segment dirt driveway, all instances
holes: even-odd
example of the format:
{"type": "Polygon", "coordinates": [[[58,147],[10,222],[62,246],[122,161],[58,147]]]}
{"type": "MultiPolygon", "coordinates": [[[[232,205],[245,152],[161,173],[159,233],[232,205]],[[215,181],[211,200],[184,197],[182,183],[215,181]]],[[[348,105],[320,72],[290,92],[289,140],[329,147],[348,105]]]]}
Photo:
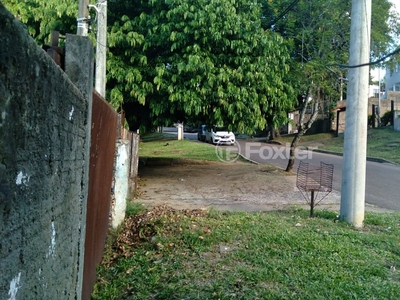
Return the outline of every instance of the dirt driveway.
{"type": "MultiPolygon", "coordinates": [[[[268,211],[286,208],[290,206],[302,207],[306,209],[311,208],[296,186],[296,175],[290,175],[281,170],[271,167],[236,161],[235,163],[210,162],[199,162],[164,159],[146,161],[139,169],[139,197],[135,200],[150,207],[165,204],[177,209],[214,208],[220,210],[243,211],[268,211]]],[[[319,210],[324,209],[339,211],[340,194],[334,190],[315,208],[319,210]]]]}

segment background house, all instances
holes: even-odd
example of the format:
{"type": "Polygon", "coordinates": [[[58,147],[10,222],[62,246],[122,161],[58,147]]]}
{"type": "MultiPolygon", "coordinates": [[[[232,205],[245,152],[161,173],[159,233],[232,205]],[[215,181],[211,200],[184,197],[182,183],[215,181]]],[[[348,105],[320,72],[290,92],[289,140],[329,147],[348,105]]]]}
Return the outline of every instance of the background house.
{"type": "MultiPolygon", "coordinates": [[[[369,88],[369,93],[368,97],[371,98],[378,98],[379,96],[379,92],[380,88],[379,85],[370,85],[369,88]]],[[[381,97],[383,96],[381,93],[381,97]]]]}
{"type": "Polygon", "coordinates": [[[400,90],[400,63],[397,63],[394,67],[390,67],[386,69],[386,73],[385,77],[386,83],[386,96],[389,91],[395,91],[399,92],[400,90]]]}

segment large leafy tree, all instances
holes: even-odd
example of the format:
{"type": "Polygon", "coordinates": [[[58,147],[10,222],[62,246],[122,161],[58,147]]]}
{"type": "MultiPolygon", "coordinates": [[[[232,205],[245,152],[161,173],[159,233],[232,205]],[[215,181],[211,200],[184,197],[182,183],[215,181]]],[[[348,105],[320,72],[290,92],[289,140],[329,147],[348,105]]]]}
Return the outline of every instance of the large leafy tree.
{"type": "Polygon", "coordinates": [[[78,1],[74,0],[65,0],[61,1],[51,0],[2,0],[2,2],[6,8],[10,10],[22,23],[26,24],[29,34],[34,37],[39,45],[49,44],[51,32],[55,30],[59,31],[64,34],[67,33],[76,33],[77,21],[78,1]]]}
{"type": "MultiPolygon", "coordinates": [[[[289,70],[288,65],[289,59],[286,42],[275,32],[265,32],[261,26],[261,6],[258,1],[242,0],[198,0],[135,1],[119,0],[108,2],[108,35],[109,47],[107,65],[108,76],[107,97],[114,107],[126,110],[132,130],[140,126],[149,128],[179,120],[199,121],[210,124],[223,123],[229,126],[232,130],[251,131],[257,128],[264,128],[267,122],[271,124],[279,124],[286,120],[285,111],[290,108],[293,97],[292,89],[285,78],[289,70]]],[[[75,32],[78,1],[30,0],[4,0],[5,4],[28,28],[39,44],[45,44],[52,30],[58,30],[62,33],[75,32]]]]}
{"type": "MultiPolygon", "coordinates": [[[[288,66],[289,57],[286,44],[279,34],[271,31],[265,32],[261,26],[261,11],[257,1],[239,0],[201,0],[197,1],[183,0],[170,0],[168,1],[143,1],[134,5],[130,1],[110,3],[111,19],[110,37],[109,78],[110,96],[115,105],[122,105],[126,109],[140,109],[139,105],[144,105],[141,117],[145,117],[152,125],[162,125],[171,121],[184,120],[195,120],[210,124],[225,124],[233,130],[244,131],[252,131],[256,128],[264,128],[268,118],[276,114],[275,122],[281,122],[285,117],[280,115],[280,111],[285,111],[291,107],[293,96],[292,89],[285,79],[289,71],[288,66]]],[[[132,118],[137,118],[133,111],[132,118]]],[[[138,120],[142,125],[144,119],[138,120]]]]}
{"type": "MultiPolygon", "coordinates": [[[[349,52],[351,9],[351,0],[333,0],[323,1],[313,0],[299,1],[285,0],[279,1],[269,0],[263,2],[263,26],[268,30],[278,32],[285,38],[293,41],[291,51],[293,76],[291,77],[293,86],[301,97],[298,106],[300,113],[300,119],[297,125],[297,133],[291,144],[291,157],[288,162],[287,171],[291,171],[294,164],[294,152],[301,137],[305,134],[317,117],[318,113],[329,112],[332,103],[340,99],[340,94],[343,84],[340,78],[345,77],[347,69],[342,66],[347,64],[349,52]],[[306,119],[306,112],[311,109],[312,113],[306,119]],[[285,15],[279,13],[290,7],[285,15]]],[[[372,9],[371,60],[384,56],[393,47],[393,35],[399,32],[398,18],[390,10],[392,4],[387,0],[375,0],[372,9]]]]}

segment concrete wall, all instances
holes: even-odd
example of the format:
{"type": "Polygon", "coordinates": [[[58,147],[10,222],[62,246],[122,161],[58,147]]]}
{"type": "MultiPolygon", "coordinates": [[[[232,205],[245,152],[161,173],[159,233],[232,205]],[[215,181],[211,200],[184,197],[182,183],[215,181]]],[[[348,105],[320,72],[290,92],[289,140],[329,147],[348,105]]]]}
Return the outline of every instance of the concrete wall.
{"type": "MultiPolygon", "coordinates": [[[[391,101],[394,101],[394,109],[399,111],[400,107],[400,92],[389,92],[388,94],[388,98],[386,99],[381,99],[380,104],[380,116],[382,117],[385,113],[386,112],[391,110],[391,101]]],[[[339,133],[343,133],[345,129],[345,124],[346,112],[344,111],[340,113],[339,128],[339,133]]],[[[372,115],[372,107],[373,103],[377,107],[379,100],[378,98],[369,98],[368,101],[368,115],[372,115]]],[[[343,101],[338,101],[337,104],[338,107],[342,106],[346,106],[346,102],[345,100],[343,101]]],[[[335,117],[332,123],[332,129],[336,128],[336,115],[335,113],[335,117]]]]}
{"type": "Polygon", "coordinates": [[[131,135],[131,145],[130,160],[129,181],[129,191],[128,198],[132,198],[132,197],[136,196],[136,192],[138,183],[138,171],[139,157],[139,153],[140,135],[132,132],[131,135]]]}
{"type": "MultiPolygon", "coordinates": [[[[114,164],[114,176],[111,200],[111,226],[115,229],[124,222],[128,198],[133,198],[136,194],[136,190],[138,167],[139,135],[124,129],[122,125],[119,125],[117,131],[118,138],[116,144],[116,150],[114,164]]],[[[119,120],[121,123],[121,114],[119,120]]]]}
{"type": "Polygon", "coordinates": [[[129,179],[130,157],[130,140],[121,139],[116,142],[116,152],[114,170],[114,202],[112,206],[111,213],[112,219],[111,223],[113,228],[115,229],[124,222],[127,203],[126,203],[129,193],[129,179]]]}
{"type": "MultiPolygon", "coordinates": [[[[63,72],[28,35],[23,25],[16,21],[0,2],[0,299],[80,299],[82,272],[82,257],[88,174],[88,130],[90,106],[87,100],[63,72]]],[[[74,72],[80,72],[79,66],[74,72]]]]}
{"type": "Polygon", "coordinates": [[[111,210],[110,212],[111,226],[115,229],[124,222],[127,204],[127,200],[135,196],[136,192],[138,168],[139,135],[125,129],[123,125],[125,118],[125,114],[119,114],[118,119],[116,148],[114,160],[114,174],[111,197],[111,210]]]}
{"type": "MultiPolygon", "coordinates": [[[[385,99],[381,99],[380,104],[380,115],[383,116],[385,112],[390,111],[391,109],[391,102],[393,99],[394,103],[395,109],[400,109],[400,92],[389,92],[391,96],[390,98],[385,99]],[[396,97],[395,93],[399,95],[399,97],[396,97]]],[[[368,103],[368,114],[372,114],[372,107],[373,103],[377,108],[379,100],[378,98],[369,98],[368,103]]]]}
{"type": "Polygon", "coordinates": [[[395,91],[397,92],[392,91],[388,91],[387,94],[387,98],[390,102],[391,100],[395,102],[395,108],[397,104],[398,109],[400,109],[400,91],[395,91]]]}

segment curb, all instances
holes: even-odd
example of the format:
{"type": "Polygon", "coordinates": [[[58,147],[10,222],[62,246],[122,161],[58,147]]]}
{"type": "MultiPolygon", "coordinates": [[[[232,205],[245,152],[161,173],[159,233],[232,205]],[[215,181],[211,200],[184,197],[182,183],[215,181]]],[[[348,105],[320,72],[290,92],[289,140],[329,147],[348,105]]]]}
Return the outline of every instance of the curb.
{"type": "MultiPolygon", "coordinates": [[[[312,147],[303,147],[308,151],[312,151],[327,154],[339,156],[343,156],[343,154],[341,153],[323,150],[316,149],[312,147]]],[[[367,157],[366,160],[371,162],[384,163],[392,164],[393,165],[398,166],[398,164],[394,162],[387,160],[379,158],[371,157],[367,157]]],[[[245,157],[241,154],[239,152],[239,156],[243,159],[250,162],[255,164],[259,165],[261,164],[257,162],[245,157]]]]}
{"type": "MultiPolygon", "coordinates": [[[[343,156],[343,154],[341,153],[324,150],[315,149],[315,148],[311,146],[309,147],[298,145],[298,147],[304,147],[305,150],[311,151],[328,154],[339,156],[343,156]]],[[[386,163],[396,165],[400,165],[392,161],[384,159],[372,157],[366,157],[367,161],[381,163],[386,163]]],[[[258,142],[263,142],[269,144],[283,145],[282,144],[282,143],[274,141],[265,141],[265,138],[255,138],[251,139],[246,139],[248,140],[258,142]]],[[[249,160],[250,161],[257,164],[256,162],[249,160]]],[[[247,158],[245,158],[241,155],[245,160],[247,158]]]]}
{"type": "MultiPolygon", "coordinates": [[[[311,151],[328,154],[339,156],[343,156],[343,153],[333,152],[324,150],[316,149],[312,147],[305,147],[306,150],[311,151]]],[[[372,162],[383,163],[387,163],[395,165],[397,165],[396,163],[391,161],[379,158],[371,157],[367,157],[366,160],[372,162]]]]}
{"type": "Polygon", "coordinates": [[[238,153],[239,156],[246,161],[247,161],[254,164],[259,165],[261,165],[261,163],[259,163],[243,156],[241,153],[238,153]]]}
{"type": "Polygon", "coordinates": [[[139,158],[139,168],[149,166],[149,167],[160,166],[174,166],[178,165],[197,164],[201,165],[209,163],[208,162],[208,161],[197,160],[193,160],[182,158],[175,158],[153,157],[142,157],[144,158],[139,158]]]}

